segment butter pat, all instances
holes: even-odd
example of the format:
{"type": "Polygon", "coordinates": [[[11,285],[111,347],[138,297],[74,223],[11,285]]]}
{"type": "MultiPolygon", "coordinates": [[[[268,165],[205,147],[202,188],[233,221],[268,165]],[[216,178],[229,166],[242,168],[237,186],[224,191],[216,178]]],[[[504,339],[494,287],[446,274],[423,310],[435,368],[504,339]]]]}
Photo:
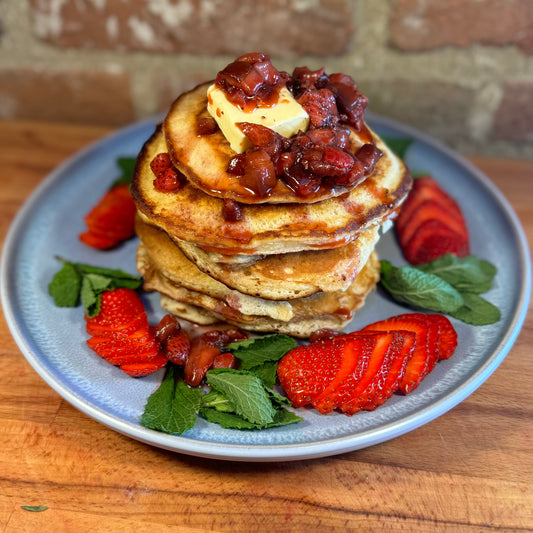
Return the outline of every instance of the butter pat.
{"type": "Polygon", "coordinates": [[[296,101],[288,89],[284,88],[280,90],[278,102],[272,107],[257,108],[247,113],[227,100],[225,93],[213,84],[207,90],[208,103],[207,110],[215,120],[234,151],[241,154],[252,144],[236,124],[242,122],[248,122],[262,125],[271,129],[283,136],[288,138],[294,135],[299,131],[307,131],[309,124],[309,116],[302,106],[296,101]]]}

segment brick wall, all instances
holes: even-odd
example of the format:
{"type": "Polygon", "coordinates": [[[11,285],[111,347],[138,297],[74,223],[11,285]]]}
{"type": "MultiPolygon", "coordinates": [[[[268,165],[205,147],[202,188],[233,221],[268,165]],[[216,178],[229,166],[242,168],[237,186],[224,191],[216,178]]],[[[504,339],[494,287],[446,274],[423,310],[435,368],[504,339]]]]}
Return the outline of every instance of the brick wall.
{"type": "Polygon", "coordinates": [[[78,122],[119,126],[164,110],[180,92],[210,78],[236,56],[251,50],[269,53],[278,69],[292,70],[293,66],[326,67],[327,72],[346,72],[353,76],[370,100],[369,109],[421,129],[464,153],[533,157],[533,0],[244,0],[3,0],[0,4],[0,118],[21,118],[78,122]]]}

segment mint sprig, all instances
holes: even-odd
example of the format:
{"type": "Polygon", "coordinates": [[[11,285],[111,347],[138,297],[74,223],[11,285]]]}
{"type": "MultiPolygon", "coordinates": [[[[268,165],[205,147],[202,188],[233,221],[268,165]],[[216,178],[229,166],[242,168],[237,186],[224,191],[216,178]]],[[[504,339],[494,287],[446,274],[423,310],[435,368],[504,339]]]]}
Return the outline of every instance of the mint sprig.
{"type": "Polygon", "coordinates": [[[182,380],[180,371],[176,368],[171,375],[168,371],[161,386],[149,399],[141,420],[142,424],[160,431],[176,433],[175,427],[169,424],[154,423],[153,419],[164,420],[174,419],[182,409],[184,413],[182,419],[189,422],[179,426],[180,434],[194,426],[197,415],[210,422],[216,423],[225,428],[248,430],[269,428],[298,422],[303,419],[284,408],[291,405],[290,401],[273,389],[275,382],[278,360],[297,344],[295,340],[285,335],[269,335],[229,345],[227,349],[240,357],[241,369],[229,369],[225,368],[209,370],[206,375],[206,384],[212,389],[204,393],[201,386],[195,389],[200,396],[200,404],[196,395],[192,400],[184,396],[177,398],[172,387],[187,387],[182,380]],[[263,374],[268,377],[268,382],[262,379],[263,374]],[[250,367],[244,370],[241,366],[250,367]]]}
{"type": "Polygon", "coordinates": [[[488,262],[472,255],[461,259],[448,253],[443,257],[423,265],[396,267],[387,261],[381,261],[381,284],[393,298],[399,302],[433,311],[447,314],[472,325],[487,325],[497,322],[501,316],[500,311],[492,304],[478,295],[489,290],[497,271],[495,266],[488,262]]]}
{"type": "Polygon", "coordinates": [[[100,309],[101,297],[104,292],[116,288],[130,288],[135,290],[141,286],[142,277],[129,274],[121,270],[104,268],[80,263],[75,263],[59,258],[63,265],[59,271],[54,275],[48,286],[49,294],[53,297],[55,305],[62,307],[75,307],[81,301],[88,316],[93,317],[97,315],[100,309]]]}
{"type": "Polygon", "coordinates": [[[228,345],[226,349],[230,351],[240,362],[240,370],[249,370],[259,377],[270,388],[274,387],[276,380],[277,363],[287,352],[297,346],[295,339],[287,335],[277,334],[266,335],[266,336],[249,339],[228,345]]]}

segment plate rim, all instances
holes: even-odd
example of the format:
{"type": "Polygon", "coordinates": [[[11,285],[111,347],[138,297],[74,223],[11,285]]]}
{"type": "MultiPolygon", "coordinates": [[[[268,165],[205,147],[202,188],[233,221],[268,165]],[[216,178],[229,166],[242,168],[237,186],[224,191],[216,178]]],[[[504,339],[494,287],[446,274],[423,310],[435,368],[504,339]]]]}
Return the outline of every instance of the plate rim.
{"type": "Polygon", "coordinates": [[[252,462],[285,461],[311,459],[345,453],[384,442],[409,432],[435,419],[460,403],[486,381],[501,363],[513,345],[526,318],[531,291],[531,264],[528,242],[520,221],[509,202],[492,181],[462,155],[446,146],[440,141],[410,126],[393,119],[368,112],[366,117],[373,127],[380,126],[393,129],[404,135],[429,146],[472,174],[488,191],[510,223],[519,248],[521,276],[521,292],[508,327],[495,350],[472,374],[457,387],[441,398],[427,406],[412,413],[378,427],[355,434],[321,440],[316,442],[266,445],[226,444],[161,433],[144,427],[112,414],[88,401],[71,389],[47,369],[24,335],[22,320],[18,320],[12,305],[12,290],[9,284],[12,274],[12,262],[17,246],[17,237],[31,218],[28,214],[44,193],[71,167],[100,147],[136,131],[153,126],[161,119],[160,115],[136,122],[108,134],[92,142],[66,159],[51,171],[30,194],[19,209],[11,223],[4,242],[0,267],[0,290],[4,315],[9,329],[17,345],[26,359],[41,378],[60,396],[83,413],[113,430],[147,444],[171,451],[204,458],[252,462]]]}

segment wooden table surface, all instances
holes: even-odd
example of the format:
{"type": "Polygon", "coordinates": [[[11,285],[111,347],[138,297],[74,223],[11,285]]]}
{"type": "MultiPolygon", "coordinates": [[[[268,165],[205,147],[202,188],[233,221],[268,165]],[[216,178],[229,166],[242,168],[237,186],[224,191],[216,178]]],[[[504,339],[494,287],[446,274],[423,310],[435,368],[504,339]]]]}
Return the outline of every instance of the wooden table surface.
{"type": "MultiPolygon", "coordinates": [[[[0,325],[0,532],[121,531],[444,531],[533,531],[532,388],[533,315],[530,311],[518,339],[499,368],[479,389],[455,408],[425,426],[390,441],[366,449],[322,459],[273,463],[238,463],[197,458],[158,449],[118,434],[76,410],[47,386],[26,361],[11,336],[3,315],[0,325]],[[21,506],[47,506],[43,512],[29,512],[21,506]]],[[[107,132],[103,128],[31,122],[0,122],[0,238],[2,242],[18,208],[49,171],[70,155],[107,132]]],[[[472,158],[473,163],[486,173],[512,204],[522,223],[529,241],[533,242],[533,161],[472,158]]]]}

